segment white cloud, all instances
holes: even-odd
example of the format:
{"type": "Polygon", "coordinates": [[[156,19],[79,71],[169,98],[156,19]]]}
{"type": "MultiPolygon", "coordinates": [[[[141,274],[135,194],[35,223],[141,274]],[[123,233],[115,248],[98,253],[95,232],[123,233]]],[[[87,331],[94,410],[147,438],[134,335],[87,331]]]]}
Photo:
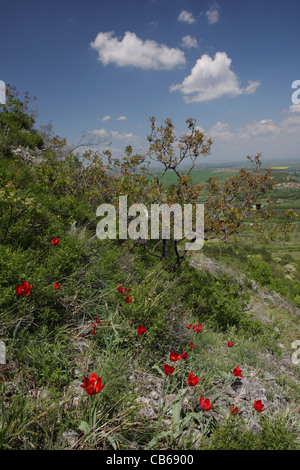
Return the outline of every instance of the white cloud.
{"type": "Polygon", "coordinates": [[[111,137],[112,137],[123,140],[124,139],[132,138],[133,136],[133,134],[131,133],[120,133],[117,131],[111,131],[110,133],[111,137]]]}
{"type": "Polygon", "coordinates": [[[195,125],[195,130],[197,130],[202,133],[205,134],[205,132],[204,128],[200,127],[202,126],[197,125],[196,127],[195,125]]]}
{"type": "Polygon", "coordinates": [[[225,52],[217,52],[214,59],[205,54],[199,59],[198,59],[189,76],[185,77],[181,84],[171,85],[170,92],[180,90],[184,96],[184,101],[188,103],[193,102],[209,101],[225,95],[233,96],[237,96],[243,93],[254,93],[261,82],[248,81],[249,85],[245,88],[240,88],[237,76],[230,68],[231,64],[231,60],[225,52]]]}
{"type": "Polygon", "coordinates": [[[209,136],[213,139],[212,156],[222,159],[223,161],[240,160],[244,159],[248,155],[254,155],[260,151],[264,159],[286,159],[299,157],[300,139],[300,115],[295,114],[287,117],[281,121],[276,123],[271,118],[266,118],[248,123],[239,128],[232,130],[229,124],[219,121],[208,130],[204,130],[204,134],[209,136]]]}
{"type": "Polygon", "coordinates": [[[118,40],[113,31],[104,33],[100,31],[94,41],[89,45],[98,52],[98,59],[105,66],[111,63],[121,67],[128,66],[132,66],[144,69],[159,69],[170,70],[174,68],[185,64],[185,59],[184,52],[177,48],[170,48],[163,44],[159,44],[153,40],[146,40],[144,41],[137,37],[135,33],[126,31],[123,40],[118,40]]]}
{"type": "Polygon", "coordinates": [[[100,137],[104,137],[107,136],[107,131],[103,128],[99,129],[96,129],[91,132],[93,133],[91,134],[96,135],[100,137]]]}
{"type": "Polygon", "coordinates": [[[219,13],[218,8],[220,7],[216,4],[215,4],[209,8],[205,13],[206,16],[208,20],[209,24],[212,24],[210,25],[217,23],[219,19],[219,13]]]}
{"type": "Polygon", "coordinates": [[[182,10],[178,17],[178,21],[186,22],[187,23],[191,24],[195,22],[196,21],[192,13],[189,12],[185,10],[182,10]]]}
{"type": "Polygon", "coordinates": [[[292,134],[297,135],[297,140],[300,141],[300,116],[289,116],[277,124],[273,120],[268,118],[248,123],[232,132],[228,123],[217,122],[207,133],[214,139],[219,140],[228,140],[230,137],[235,143],[247,140],[253,141],[254,138],[256,142],[264,140],[270,142],[280,141],[285,136],[292,134]]]}
{"type": "Polygon", "coordinates": [[[234,134],[230,131],[229,123],[223,123],[218,121],[214,126],[210,129],[209,134],[212,139],[217,139],[222,141],[232,139],[233,136],[234,138],[234,134]]]}
{"type": "Polygon", "coordinates": [[[112,118],[110,117],[112,116],[107,115],[103,117],[102,120],[102,121],[106,121],[112,118]]]}
{"type": "Polygon", "coordinates": [[[197,39],[189,35],[187,35],[182,37],[182,47],[189,48],[198,47],[198,44],[197,39]]]}
{"type": "Polygon", "coordinates": [[[300,139],[300,116],[298,115],[293,115],[295,116],[290,116],[286,118],[280,123],[280,127],[279,129],[281,133],[295,134],[297,137],[298,142],[300,139]]]}
{"type": "Polygon", "coordinates": [[[257,81],[248,80],[249,85],[244,89],[244,91],[246,94],[250,94],[255,93],[255,92],[260,85],[260,83],[261,82],[257,81]]]}
{"type": "Polygon", "coordinates": [[[243,129],[238,129],[237,133],[238,133],[240,138],[245,139],[250,139],[258,137],[265,137],[276,134],[279,130],[278,126],[270,119],[263,119],[263,120],[256,122],[251,123],[246,125],[243,129]]]}
{"type": "Polygon", "coordinates": [[[118,117],[117,120],[127,120],[127,117],[122,115],[118,117]]]}
{"type": "Polygon", "coordinates": [[[294,104],[289,107],[289,111],[292,113],[300,113],[300,104],[294,104]]]}
{"type": "Polygon", "coordinates": [[[137,138],[131,133],[120,133],[117,131],[107,131],[106,129],[102,128],[100,129],[94,129],[91,133],[94,135],[101,137],[108,137],[115,138],[120,140],[124,140],[133,138],[137,138]]]}

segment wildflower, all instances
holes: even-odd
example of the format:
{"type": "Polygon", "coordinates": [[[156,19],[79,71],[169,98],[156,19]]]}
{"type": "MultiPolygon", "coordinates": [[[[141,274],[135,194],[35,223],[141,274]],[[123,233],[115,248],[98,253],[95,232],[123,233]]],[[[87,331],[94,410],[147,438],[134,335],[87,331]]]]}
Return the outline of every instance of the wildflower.
{"type": "Polygon", "coordinates": [[[143,325],[138,325],[137,331],[138,335],[143,335],[145,332],[147,328],[142,326],[143,325]]]}
{"type": "Polygon", "coordinates": [[[190,329],[191,328],[194,326],[191,324],[187,324],[186,327],[190,329]]]}
{"type": "Polygon", "coordinates": [[[189,345],[189,348],[192,349],[196,346],[191,342],[189,345]]]}
{"type": "Polygon", "coordinates": [[[16,289],[16,294],[20,296],[26,296],[31,292],[33,285],[29,286],[29,283],[26,281],[19,285],[21,286],[17,285],[15,291],[16,289]]]}
{"type": "Polygon", "coordinates": [[[235,404],[231,404],[230,409],[231,412],[234,416],[238,414],[238,407],[236,406],[233,405],[235,404]]]}
{"type": "Polygon", "coordinates": [[[126,303],[127,303],[131,302],[132,298],[131,298],[128,296],[127,295],[125,299],[126,303]]]}
{"type": "Polygon", "coordinates": [[[120,285],[121,286],[117,286],[119,287],[117,288],[122,295],[124,295],[126,293],[130,292],[131,289],[127,290],[120,285]]]}
{"type": "Polygon", "coordinates": [[[94,319],[95,319],[95,323],[93,323],[90,325],[94,328],[93,329],[91,333],[91,335],[95,335],[95,333],[96,325],[101,322],[101,320],[97,320],[97,316],[95,316],[94,319]]]}
{"type": "Polygon", "coordinates": [[[264,406],[261,401],[262,400],[255,400],[254,403],[254,407],[256,411],[261,412],[265,410],[264,406]]]}
{"type": "Polygon", "coordinates": [[[56,283],[53,283],[54,288],[55,290],[59,290],[60,288],[60,284],[56,283]]]}
{"type": "Polygon", "coordinates": [[[228,347],[232,347],[234,343],[229,341],[228,342],[228,347]]]}
{"type": "Polygon", "coordinates": [[[173,367],[175,366],[169,366],[168,364],[164,364],[164,371],[167,376],[169,376],[173,373],[175,368],[173,367]]]}
{"type": "Polygon", "coordinates": [[[190,386],[194,386],[197,385],[197,384],[201,379],[198,378],[198,376],[193,376],[193,372],[191,371],[188,377],[188,383],[190,386]]]}
{"type": "Polygon", "coordinates": [[[60,244],[60,242],[58,238],[59,237],[54,237],[52,240],[52,245],[56,246],[60,244]]]}
{"type": "Polygon", "coordinates": [[[203,330],[203,328],[201,324],[199,322],[198,326],[194,325],[193,328],[194,331],[199,331],[201,333],[203,330]]]}
{"type": "Polygon", "coordinates": [[[187,359],[188,355],[186,352],[185,353],[183,349],[181,353],[181,358],[183,359],[187,359]]]}
{"type": "Polygon", "coordinates": [[[203,399],[203,398],[202,394],[199,401],[199,404],[202,409],[206,411],[208,411],[212,409],[213,409],[212,403],[209,402],[211,401],[207,398],[208,399],[203,399]]]}
{"type": "Polygon", "coordinates": [[[91,395],[96,395],[99,391],[105,387],[105,385],[102,386],[102,378],[97,376],[94,372],[90,377],[91,378],[84,377],[84,384],[79,385],[85,389],[88,394],[91,395]]]}
{"type": "Polygon", "coordinates": [[[176,353],[172,351],[171,350],[170,356],[170,360],[173,362],[175,362],[183,358],[176,353]]]}
{"type": "Polygon", "coordinates": [[[242,369],[241,371],[237,365],[233,371],[229,371],[235,376],[243,377],[242,373],[241,375],[242,369]]]}

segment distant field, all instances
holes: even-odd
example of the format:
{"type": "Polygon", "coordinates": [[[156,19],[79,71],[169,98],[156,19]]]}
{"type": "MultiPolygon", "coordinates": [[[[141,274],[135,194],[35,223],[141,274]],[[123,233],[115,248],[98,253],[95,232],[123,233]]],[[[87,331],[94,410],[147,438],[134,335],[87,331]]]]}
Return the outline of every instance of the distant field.
{"type": "MultiPolygon", "coordinates": [[[[289,254],[293,257],[295,261],[300,261],[300,188],[290,187],[280,185],[273,188],[273,190],[268,192],[267,196],[270,196],[274,203],[269,206],[275,212],[272,224],[280,222],[285,211],[289,209],[295,210],[299,216],[299,221],[293,225],[289,238],[283,242],[269,245],[272,255],[279,257],[285,254],[289,254]]],[[[208,179],[217,177],[221,185],[227,179],[238,174],[239,168],[212,168],[210,169],[201,169],[193,170],[191,174],[193,183],[196,184],[204,184],[208,179]]],[[[300,183],[300,165],[298,166],[290,167],[277,167],[273,166],[271,175],[277,183],[294,182],[300,183]]],[[[165,175],[163,179],[163,183],[165,187],[176,183],[176,177],[170,172],[165,175]]],[[[242,233],[247,234],[254,233],[251,224],[251,220],[243,224],[242,233]]],[[[245,244],[253,243],[253,239],[245,237],[240,237],[238,243],[245,244]]],[[[265,205],[266,199],[261,199],[262,204],[265,205]]],[[[203,198],[199,198],[199,203],[203,202],[203,198]]],[[[205,190],[203,190],[202,195],[205,196],[205,190]]],[[[216,243],[213,241],[210,243],[216,243]]]]}
{"type": "MultiPolygon", "coordinates": [[[[218,177],[218,181],[223,182],[232,176],[234,176],[238,173],[238,169],[227,168],[221,169],[201,169],[193,170],[191,173],[192,180],[194,184],[202,184],[210,178],[218,177]]],[[[177,178],[175,174],[171,172],[165,174],[162,180],[164,186],[167,187],[172,184],[176,184],[177,178]]],[[[186,172],[182,171],[179,173],[183,174],[186,172]]]]}

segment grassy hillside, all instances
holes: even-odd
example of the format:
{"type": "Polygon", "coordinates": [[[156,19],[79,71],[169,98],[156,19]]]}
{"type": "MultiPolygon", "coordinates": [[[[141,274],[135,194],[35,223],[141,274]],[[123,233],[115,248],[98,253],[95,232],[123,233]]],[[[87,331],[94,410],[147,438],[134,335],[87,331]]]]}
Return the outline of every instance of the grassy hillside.
{"type": "MultiPolygon", "coordinates": [[[[1,402],[0,415],[0,448],[17,450],[92,449],[134,450],[155,449],[201,450],[208,449],[290,450],[299,448],[299,365],[292,345],[299,337],[300,278],[299,273],[299,225],[294,225],[289,239],[280,246],[247,244],[245,237],[223,245],[211,242],[185,260],[176,271],[170,270],[171,258],[163,262],[127,241],[99,240],[96,236],[96,208],[101,201],[109,201],[111,178],[106,175],[100,161],[95,158],[88,170],[78,157],[63,151],[64,142],[56,138],[47,144],[33,128],[34,123],[23,110],[12,105],[10,109],[0,112],[0,289],[0,339],[6,346],[6,362],[0,365],[1,402]],[[95,389],[92,373],[101,378],[95,389]],[[257,403],[260,399],[263,405],[262,412],[257,403]]],[[[284,197],[284,203],[289,207],[289,197],[284,197]]]]}

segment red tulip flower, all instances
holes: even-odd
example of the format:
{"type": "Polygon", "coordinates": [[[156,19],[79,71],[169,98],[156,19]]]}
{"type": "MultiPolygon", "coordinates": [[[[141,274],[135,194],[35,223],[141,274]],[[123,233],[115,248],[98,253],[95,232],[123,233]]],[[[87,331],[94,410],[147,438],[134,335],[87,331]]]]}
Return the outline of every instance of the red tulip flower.
{"type": "Polygon", "coordinates": [[[203,399],[203,396],[201,395],[199,403],[200,406],[203,410],[208,411],[212,409],[213,409],[212,402],[211,404],[208,398],[207,399],[203,399]]]}
{"type": "Polygon", "coordinates": [[[258,401],[254,401],[254,407],[256,411],[261,412],[265,410],[264,406],[261,401],[262,400],[256,400],[258,401]]]}
{"type": "Polygon", "coordinates": [[[93,317],[95,318],[95,323],[93,323],[90,325],[94,328],[93,329],[91,333],[91,335],[95,335],[95,330],[97,325],[95,325],[101,322],[101,320],[97,320],[97,316],[93,317]]]}
{"type": "Polygon", "coordinates": [[[198,326],[194,325],[193,328],[194,331],[197,331],[201,333],[203,330],[203,328],[201,324],[199,322],[198,326]]]}
{"type": "Polygon", "coordinates": [[[52,245],[56,246],[59,245],[60,241],[59,241],[58,237],[54,237],[52,240],[52,245]]]}
{"type": "Polygon", "coordinates": [[[228,342],[228,347],[232,347],[234,343],[229,341],[228,342]]]}
{"type": "Polygon", "coordinates": [[[126,303],[127,303],[131,302],[132,298],[131,298],[128,296],[127,295],[125,299],[126,303]]]}
{"type": "Polygon", "coordinates": [[[234,416],[238,414],[238,407],[233,405],[233,403],[230,407],[230,410],[231,412],[234,416]]]}
{"type": "Polygon", "coordinates": [[[83,389],[84,388],[89,395],[95,395],[100,392],[99,391],[105,387],[105,385],[102,386],[102,378],[97,376],[94,372],[90,377],[91,378],[84,377],[84,384],[80,385],[83,389]]]}
{"type": "Polygon", "coordinates": [[[175,366],[169,366],[168,364],[164,364],[164,371],[167,376],[169,376],[173,373],[175,368],[173,367],[175,366]]]}
{"type": "Polygon", "coordinates": [[[170,360],[173,362],[175,362],[183,358],[176,353],[172,351],[171,350],[170,356],[170,360]]]}
{"type": "Polygon", "coordinates": [[[188,324],[185,326],[189,329],[193,327],[193,325],[192,324],[188,324]]]}
{"type": "Polygon", "coordinates": [[[240,370],[238,366],[233,370],[235,371],[229,371],[235,376],[243,377],[242,373],[241,375],[242,370],[240,370]]]}
{"type": "Polygon", "coordinates": [[[56,283],[53,283],[54,288],[55,290],[59,290],[60,288],[60,284],[56,283]]]}
{"type": "Polygon", "coordinates": [[[131,289],[127,290],[120,285],[121,286],[117,286],[119,287],[117,288],[122,295],[131,291],[131,289]]]}
{"type": "Polygon", "coordinates": [[[26,296],[31,292],[33,285],[29,286],[29,283],[26,281],[19,285],[21,286],[17,285],[15,291],[16,289],[16,294],[20,296],[26,296]]]}
{"type": "Polygon", "coordinates": [[[190,386],[194,386],[197,385],[197,384],[201,379],[198,378],[198,376],[193,376],[193,372],[191,371],[188,377],[188,383],[190,386]]]}
{"type": "Polygon", "coordinates": [[[189,348],[193,349],[195,346],[192,342],[189,344],[189,348]]]}
{"type": "Polygon", "coordinates": [[[147,328],[142,326],[143,325],[138,325],[137,332],[138,335],[143,335],[145,332],[147,328]]]}
{"type": "Polygon", "coordinates": [[[183,349],[181,353],[181,358],[183,359],[187,359],[188,355],[186,352],[185,353],[183,349]]]}

